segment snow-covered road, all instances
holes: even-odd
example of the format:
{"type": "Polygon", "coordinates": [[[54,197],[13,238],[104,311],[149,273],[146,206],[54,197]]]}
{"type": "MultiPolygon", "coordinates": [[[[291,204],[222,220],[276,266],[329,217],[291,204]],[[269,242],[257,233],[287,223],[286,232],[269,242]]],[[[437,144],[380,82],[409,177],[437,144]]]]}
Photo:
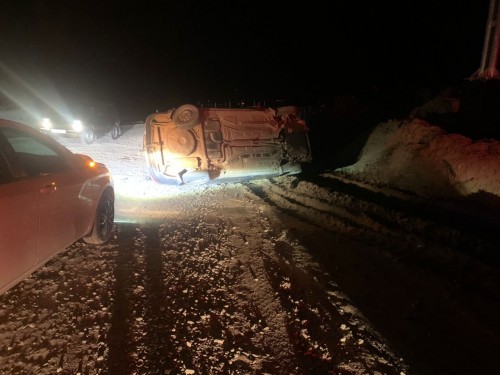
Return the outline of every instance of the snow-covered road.
{"type": "Polygon", "coordinates": [[[495,374],[500,332],[500,272],[494,233],[497,222],[479,219],[442,202],[419,200],[413,195],[360,181],[352,181],[343,173],[332,171],[317,174],[306,169],[301,175],[237,184],[226,184],[185,189],[156,185],[147,175],[142,150],[142,125],[133,125],[116,142],[106,136],[87,146],[76,140],[61,140],[70,150],[87,154],[108,165],[115,180],[117,195],[117,222],[114,240],[100,248],[78,242],[0,298],[0,374],[389,374],[495,374]]]}

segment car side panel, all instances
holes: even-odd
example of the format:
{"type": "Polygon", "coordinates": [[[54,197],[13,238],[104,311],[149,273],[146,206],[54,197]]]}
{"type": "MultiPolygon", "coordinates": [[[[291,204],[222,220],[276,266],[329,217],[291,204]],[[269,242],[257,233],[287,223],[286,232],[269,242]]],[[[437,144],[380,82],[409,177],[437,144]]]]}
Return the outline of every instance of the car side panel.
{"type": "Polygon", "coordinates": [[[35,186],[32,180],[24,180],[13,183],[0,184],[0,293],[9,288],[20,280],[35,267],[37,256],[38,212],[36,201],[37,197],[35,191],[35,186]]]}
{"type": "Polygon", "coordinates": [[[92,219],[92,208],[94,204],[92,197],[90,181],[81,173],[74,171],[73,173],[55,174],[37,178],[37,193],[40,223],[39,227],[38,260],[42,261],[53,256],[55,251],[59,251],[68,246],[78,239],[85,235],[92,219]]]}

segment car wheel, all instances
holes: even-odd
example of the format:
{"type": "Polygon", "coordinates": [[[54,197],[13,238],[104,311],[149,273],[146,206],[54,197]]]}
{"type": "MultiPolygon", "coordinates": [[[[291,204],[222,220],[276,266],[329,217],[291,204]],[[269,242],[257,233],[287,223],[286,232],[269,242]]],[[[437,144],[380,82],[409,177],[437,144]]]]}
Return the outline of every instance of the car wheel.
{"type": "Polygon", "coordinates": [[[94,142],[96,138],[96,135],[95,130],[91,125],[90,127],[86,127],[83,131],[81,135],[81,139],[83,143],[88,144],[90,144],[94,142]]]}
{"type": "Polygon", "coordinates": [[[198,123],[199,119],[199,111],[197,107],[193,105],[189,104],[185,104],[180,106],[173,112],[172,117],[173,122],[180,128],[185,129],[190,129],[198,123]]]}
{"type": "Polygon", "coordinates": [[[121,129],[119,124],[118,123],[114,123],[112,128],[111,131],[111,136],[113,140],[116,140],[121,134],[121,129]]]}
{"type": "Polygon", "coordinates": [[[114,195],[111,190],[107,190],[102,195],[98,203],[91,232],[82,239],[87,243],[92,244],[103,244],[109,240],[111,236],[114,224],[114,195]]]}

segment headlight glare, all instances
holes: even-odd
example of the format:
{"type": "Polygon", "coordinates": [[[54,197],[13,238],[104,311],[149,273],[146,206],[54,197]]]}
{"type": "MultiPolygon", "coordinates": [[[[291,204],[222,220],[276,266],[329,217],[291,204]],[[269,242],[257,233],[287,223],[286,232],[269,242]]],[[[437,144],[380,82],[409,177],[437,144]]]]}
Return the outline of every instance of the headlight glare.
{"type": "Polygon", "coordinates": [[[50,129],[52,126],[52,124],[49,118],[43,118],[41,122],[41,125],[43,129],[50,129]]]}
{"type": "Polygon", "coordinates": [[[72,122],[72,126],[73,130],[78,131],[82,131],[83,127],[83,125],[81,121],[79,120],[75,120],[72,122]]]}

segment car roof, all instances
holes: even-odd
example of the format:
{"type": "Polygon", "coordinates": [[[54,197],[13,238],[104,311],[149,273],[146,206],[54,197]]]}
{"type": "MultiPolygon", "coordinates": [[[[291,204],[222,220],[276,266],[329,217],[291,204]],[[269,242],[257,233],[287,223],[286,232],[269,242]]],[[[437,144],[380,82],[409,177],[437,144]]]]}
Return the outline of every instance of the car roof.
{"type": "Polygon", "coordinates": [[[0,126],[3,127],[8,127],[17,128],[21,130],[25,130],[29,132],[39,133],[37,130],[25,124],[15,121],[7,119],[0,118],[0,126]]]}

